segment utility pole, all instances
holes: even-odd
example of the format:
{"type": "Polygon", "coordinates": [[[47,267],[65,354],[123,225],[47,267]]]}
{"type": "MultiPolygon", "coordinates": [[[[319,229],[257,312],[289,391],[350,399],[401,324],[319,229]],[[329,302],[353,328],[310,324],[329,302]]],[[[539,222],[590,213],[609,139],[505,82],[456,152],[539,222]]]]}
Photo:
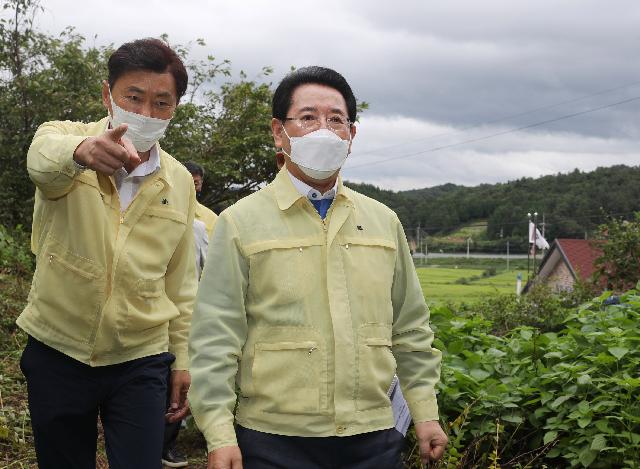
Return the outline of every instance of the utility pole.
{"type": "Polygon", "coordinates": [[[507,273],[510,269],[510,249],[509,240],[507,240],[507,273]]]}
{"type": "Polygon", "coordinates": [[[471,237],[467,238],[467,251],[466,258],[469,259],[470,257],[470,245],[471,237]]]}
{"type": "Polygon", "coordinates": [[[533,232],[534,236],[533,241],[533,269],[534,279],[536,275],[537,261],[536,257],[537,253],[536,251],[537,249],[537,219],[538,213],[534,211],[534,225],[533,232]]]}
{"type": "Polygon", "coordinates": [[[426,234],[425,233],[424,242],[424,246],[425,262],[428,263],[428,238],[426,234]]]}
{"type": "Polygon", "coordinates": [[[420,234],[421,229],[420,222],[419,222],[416,233],[416,238],[417,242],[416,247],[416,253],[420,253],[421,251],[421,245],[420,234]]]}
{"type": "Polygon", "coordinates": [[[528,222],[527,225],[527,232],[526,230],[527,236],[527,281],[529,280],[530,274],[530,262],[531,248],[530,243],[531,239],[530,235],[531,217],[531,213],[528,212],[527,215],[528,222]]]}
{"type": "Polygon", "coordinates": [[[546,239],[545,232],[546,223],[545,222],[545,215],[543,211],[542,218],[542,237],[546,239]]]}

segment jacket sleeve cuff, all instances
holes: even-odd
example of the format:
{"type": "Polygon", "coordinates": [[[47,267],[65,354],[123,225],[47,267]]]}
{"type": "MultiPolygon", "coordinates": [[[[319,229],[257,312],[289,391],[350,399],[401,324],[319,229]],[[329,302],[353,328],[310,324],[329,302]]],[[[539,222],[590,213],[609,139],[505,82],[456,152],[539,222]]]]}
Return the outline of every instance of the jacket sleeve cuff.
{"type": "Polygon", "coordinates": [[[189,361],[188,352],[185,350],[177,351],[179,350],[170,350],[170,352],[174,354],[176,358],[171,367],[172,370],[189,370],[189,361]]]}
{"type": "Polygon", "coordinates": [[[235,429],[232,423],[214,426],[207,426],[199,427],[206,440],[207,446],[207,450],[209,453],[221,448],[231,446],[238,446],[235,429]]]}
{"type": "Polygon", "coordinates": [[[436,396],[431,396],[433,397],[416,401],[407,399],[407,402],[413,422],[417,423],[429,421],[439,420],[438,407],[436,396]]]}
{"type": "Polygon", "coordinates": [[[60,161],[60,173],[64,174],[69,177],[72,178],[78,173],[82,171],[83,167],[72,158],[77,148],[82,142],[89,137],[83,136],[69,136],[64,144],[66,148],[63,152],[63,157],[60,161]]]}

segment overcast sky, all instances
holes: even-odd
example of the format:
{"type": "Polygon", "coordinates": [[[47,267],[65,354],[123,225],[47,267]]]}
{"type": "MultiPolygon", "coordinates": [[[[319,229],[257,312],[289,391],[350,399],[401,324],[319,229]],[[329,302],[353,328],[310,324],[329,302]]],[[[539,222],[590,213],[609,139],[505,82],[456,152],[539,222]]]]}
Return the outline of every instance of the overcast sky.
{"type": "Polygon", "coordinates": [[[94,1],[43,0],[38,27],[52,34],[72,25],[94,45],[117,45],[130,39],[167,33],[173,43],[185,43],[203,37],[208,47],[193,51],[231,60],[234,71],[244,70],[251,78],[257,76],[264,65],[275,68],[270,79],[276,82],[293,66],[322,65],[336,69],[348,79],[357,97],[371,105],[361,117],[353,149],[342,174],[349,180],[367,182],[393,190],[428,187],[449,182],[467,185],[500,182],[546,174],[621,164],[640,165],[640,2],[610,0],[450,1],[420,0],[411,1],[351,0],[334,1],[278,0],[211,1],[127,0],[94,1]]]}

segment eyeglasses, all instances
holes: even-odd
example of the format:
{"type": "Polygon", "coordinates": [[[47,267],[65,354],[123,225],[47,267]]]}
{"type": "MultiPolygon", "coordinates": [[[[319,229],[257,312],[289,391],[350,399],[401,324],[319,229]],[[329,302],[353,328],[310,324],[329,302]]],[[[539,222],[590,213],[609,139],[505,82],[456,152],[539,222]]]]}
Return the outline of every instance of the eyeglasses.
{"type": "MultiPolygon", "coordinates": [[[[305,130],[313,131],[319,129],[321,126],[321,119],[319,116],[311,114],[306,114],[299,117],[287,117],[282,120],[285,121],[295,121],[299,127],[305,130]]],[[[352,124],[346,117],[336,114],[324,117],[326,127],[336,133],[346,133],[352,124]]]]}

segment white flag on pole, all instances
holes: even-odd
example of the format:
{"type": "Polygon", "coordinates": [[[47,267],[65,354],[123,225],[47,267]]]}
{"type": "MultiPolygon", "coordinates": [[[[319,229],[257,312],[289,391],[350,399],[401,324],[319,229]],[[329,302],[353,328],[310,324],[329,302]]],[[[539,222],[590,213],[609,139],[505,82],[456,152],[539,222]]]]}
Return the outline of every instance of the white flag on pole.
{"type": "Polygon", "coordinates": [[[529,242],[530,244],[535,242],[537,249],[549,249],[550,246],[546,240],[535,226],[533,222],[529,222],[529,242]]]}

